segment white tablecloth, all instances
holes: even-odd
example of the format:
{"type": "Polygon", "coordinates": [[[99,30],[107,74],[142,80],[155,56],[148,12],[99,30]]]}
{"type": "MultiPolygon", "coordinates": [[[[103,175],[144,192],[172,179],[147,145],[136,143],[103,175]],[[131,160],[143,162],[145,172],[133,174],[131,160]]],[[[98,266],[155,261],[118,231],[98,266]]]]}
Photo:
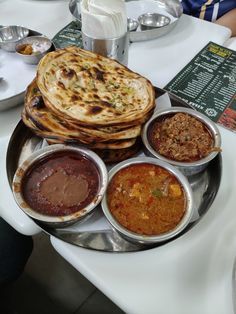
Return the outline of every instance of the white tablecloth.
{"type": "MultiPolygon", "coordinates": [[[[52,244],[59,253],[127,313],[146,314],[195,314],[212,314],[233,313],[232,290],[232,271],[234,258],[236,250],[236,228],[234,192],[236,173],[236,134],[221,128],[223,144],[223,175],[220,190],[211,208],[201,221],[185,235],[170,243],[161,247],[143,252],[118,254],[91,251],[67,244],[55,238],[51,238],[52,244]]],[[[183,15],[175,29],[167,35],[152,41],[131,44],[129,52],[129,67],[147,77],[157,86],[164,87],[194,55],[210,41],[223,44],[231,34],[228,29],[187,16],[183,15]]],[[[51,37],[71,20],[70,14],[68,10],[68,1],[40,1],[12,0],[10,1],[0,1],[0,24],[21,24],[41,32],[51,37]]],[[[15,204],[7,181],[5,169],[5,156],[9,137],[20,116],[20,107],[0,114],[0,185],[1,189],[0,214],[16,229],[25,234],[33,234],[41,231],[30,219],[25,216],[15,204]]]]}

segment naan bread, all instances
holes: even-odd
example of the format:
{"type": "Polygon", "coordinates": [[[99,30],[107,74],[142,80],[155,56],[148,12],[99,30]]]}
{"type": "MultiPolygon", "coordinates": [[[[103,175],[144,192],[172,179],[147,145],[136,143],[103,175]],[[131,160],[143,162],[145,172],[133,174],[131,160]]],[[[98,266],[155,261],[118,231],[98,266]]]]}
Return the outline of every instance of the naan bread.
{"type": "Polygon", "coordinates": [[[42,95],[46,105],[51,111],[73,123],[86,126],[105,126],[125,125],[143,123],[147,120],[154,108],[155,102],[155,94],[152,84],[147,79],[132,71],[115,61],[76,47],[69,47],[48,53],[39,63],[37,73],[37,84],[42,95]]]}
{"type": "Polygon", "coordinates": [[[22,114],[22,121],[37,135],[44,138],[49,144],[60,143],[85,146],[95,151],[106,162],[111,163],[118,162],[133,156],[139,151],[141,144],[140,136],[142,125],[149,119],[153,112],[155,103],[155,94],[151,83],[146,79],[115,61],[84,50],[76,47],[70,47],[49,53],[41,60],[38,66],[36,79],[27,87],[24,108],[22,114]]]}
{"type": "Polygon", "coordinates": [[[25,109],[27,113],[30,120],[36,125],[38,129],[53,133],[50,135],[66,138],[67,136],[69,140],[74,139],[86,143],[107,142],[113,140],[125,140],[135,138],[140,135],[141,129],[140,125],[123,128],[119,129],[118,127],[96,128],[88,128],[70,123],[63,119],[59,117],[54,113],[49,110],[45,105],[43,100],[42,95],[38,88],[35,79],[28,87],[26,91],[25,102],[25,109]]]}

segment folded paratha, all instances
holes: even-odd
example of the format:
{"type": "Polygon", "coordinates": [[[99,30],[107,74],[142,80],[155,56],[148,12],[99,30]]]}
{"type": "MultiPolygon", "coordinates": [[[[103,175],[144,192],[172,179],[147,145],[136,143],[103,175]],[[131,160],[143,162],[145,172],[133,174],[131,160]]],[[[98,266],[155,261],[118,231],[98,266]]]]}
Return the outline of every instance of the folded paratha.
{"type": "Polygon", "coordinates": [[[152,85],[147,79],[132,71],[115,61],[84,50],[76,47],[68,47],[47,54],[39,63],[36,78],[27,88],[22,118],[25,124],[37,135],[46,139],[49,144],[60,143],[82,145],[94,150],[106,162],[111,163],[120,161],[129,158],[139,151],[141,144],[140,136],[142,124],[146,122],[152,114],[155,106],[155,93],[152,85]]]}
{"type": "Polygon", "coordinates": [[[45,105],[43,100],[42,95],[38,88],[35,79],[28,87],[26,91],[25,100],[25,109],[28,115],[28,117],[37,128],[43,131],[49,132],[53,133],[51,135],[67,137],[70,139],[74,139],[86,143],[90,143],[105,142],[117,140],[125,140],[135,138],[140,135],[141,129],[140,125],[123,128],[119,129],[118,127],[96,128],[88,128],[83,126],[75,125],[59,117],[53,112],[50,111],[45,105]]]}
{"type": "Polygon", "coordinates": [[[48,53],[39,63],[37,73],[37,85],[43,97],[46,106],[59,117],[67,118],[66,120],[79,125],[98,127],[133,125],[143,123],[147,120],[154,108],[155,102],[155,95],[153,87],[149,80],[130,70],[116,61],[73,46],[48,53]]]}

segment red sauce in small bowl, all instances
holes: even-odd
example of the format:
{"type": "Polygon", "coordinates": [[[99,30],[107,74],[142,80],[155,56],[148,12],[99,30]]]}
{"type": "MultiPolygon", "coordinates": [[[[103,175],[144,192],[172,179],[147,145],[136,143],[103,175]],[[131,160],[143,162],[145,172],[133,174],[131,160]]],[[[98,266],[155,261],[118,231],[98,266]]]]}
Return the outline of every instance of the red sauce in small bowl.
{"type": "Polygon", "coordinates": [[[28,206],[39,213],[44,215],[55,216],[62,216],[69,215],[81,210],[90,204],[95,198],[99,190],[100,180],[99,171],[93,161],[83,155],[76,152],[66,151],[53,153],[32,165],[23,178],[22,187],[22,191],[23,197],[28,206]]]}

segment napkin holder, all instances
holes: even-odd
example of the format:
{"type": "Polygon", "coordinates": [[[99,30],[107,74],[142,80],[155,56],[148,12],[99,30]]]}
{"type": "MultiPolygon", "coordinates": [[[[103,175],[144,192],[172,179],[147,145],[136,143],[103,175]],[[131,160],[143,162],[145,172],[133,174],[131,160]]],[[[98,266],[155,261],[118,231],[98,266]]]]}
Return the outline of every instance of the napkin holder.
{"type": "Polygon", "coordinates": [[[117,61],[126,66],[127,66],[128,62],[129,37],[129,33],[127,32],[123,35],[119,37],[112,38],[106,39],[94,38],[89,36],[82,32],[82,36],[83,46],[85,50],[88,50],[109,58],[117,60],[117,61]]]}

